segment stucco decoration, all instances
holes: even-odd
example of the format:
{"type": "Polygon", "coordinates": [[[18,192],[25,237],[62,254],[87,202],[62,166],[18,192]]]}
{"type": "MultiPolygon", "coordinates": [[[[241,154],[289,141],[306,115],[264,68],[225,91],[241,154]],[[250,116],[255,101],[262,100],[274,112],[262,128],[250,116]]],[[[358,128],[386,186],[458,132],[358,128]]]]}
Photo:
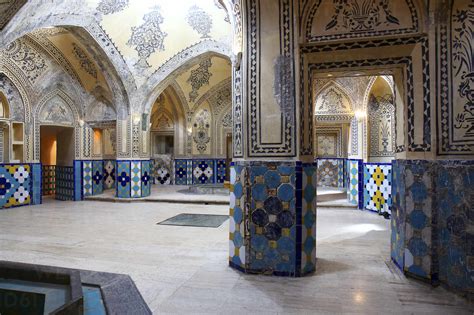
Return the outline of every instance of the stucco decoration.
{"type": "Polygon", "coordinates": [[[10,116],[11,119],[17,121],[25,121],[25,107],[21,95],[19,91],[11,81],[8,77],[1,73],[0,74],[0,92],[2,92],[6,98],[8,103],[10,116]]]}
{"type": "Polygon", "coordinates": [[[387,95],[378,97],[371,95],[369,99],[368,112],[370,135],[370,148],[369,155],[372,157],[377,157],[394,156],[395,152],[395,107],[392,95],[387,95]]]}
{"type": "Polygon", "coordinates": [[[222,126],[228,128],[232,127],[232,114],[231,112],[227,112],[222,118],[221,122],[222,126]]]}
{"type": "Polygon", "coordinates": [[[55,95],[45,103],[40,112],[38,118],[41,123],[49,124],[68,125],[74,125],[74,116],[66,101],[59,95],[55,95]]]}
{"type": "Polygon", "coordinates": [[[74,55],[79,62],[82,69],[91,76],[96,79],[98,78],[97,74],[97,70],[94,63],[90,60],[86,53],[80,46],[73,42],[73,46],[72,50],[74,55]]]}
{"type": "Polygon", "coordinates": [[[200,34],[202,39],[210,38],[210,34],[212,27],[212,17],[203,9],[196,5],[195,5],[190,8],[186,17],[187,23],[196,31],[200,34]]]}
{"type": "Polygon", "coordinates": [[[474,3],[467,4],[468,0],[464,6],[459,6],[452,16],[453,30],[453,69],[455,80],[453,80],[456,90],[454,99],[459,101],[462,106],[457,106],[457,113],[454,125],[456,136],[463,140],[470,140],[474,139],[474,50],[472,45],[474,34],[474,3]]]}
{"type": "Polygon", "coordinates": [[[352,112],[352,108],[350,100],[344,95],[342,91],[333,86],[331,86],[326,89],[317,97],[316,102],[316,115],[323,114],[343,114],[352,112]]]}
{"type": "Polygon", "coordinates": [[[113,107],[102,102],[95,102],[95,104],[90,105],[88,109],[87,110],[85,120],[88,121],[106,121],[115,120],[117,117],[116,113],[113,107]]]}
{"type": "Polygon", "coordinates": [[[190,76],[187,81],[192,87],[192,91],[189,94],[189,100],[194,103],[199,95],[198,91],[205,84],[209,85],[209,80],[212,75],[213,74],[209,72],[209,68],[212,66],[212,62],[210,58],[205,59],[199,63],[199,68],[192,70],[190,76]]]}
{"type": "Polygon", "coordinates": [[[129,0],[101,0],[97,8],[98,11],[105,15],[112,14],[119,12],[125,9],[129,4],[129,0]]]}
{"type": "Polygon", "coordinates": [[[0,1],[0,30],[4,30],[2,29],[7,25],[10,20],[21,8],[27,1],[28,0],[4,0],[0,1]]]}
{"type": "Polygon", "coordinates": [[[16,65],[22,69],[31,83],[34,84],[36,81],[47,69],[46,61],[44,59],[40,54],[27,44],[25,39],[18,39],[18,40],[9,44],[3,52],[7,58],[11,58],[16,65]]]}
{"type": "Polygon", "coordinates": [[[204,154],[208,149],[208,145],[211,139],[210,135],[211,115],[207,109],[202,110],[196,115],[193,126],[193,138],[195,146],[199,153],[204,154]]]}
{"type": "Polygon", "coordinates": [[[413,33],[417,32],[419,23],[415,5],[412,0],[399,0],[395,1],[385,0],[318,0],[309,11],[308,18],[306,25],[306,33],[309,41],[321,41],[335,39],[408,33],[413,33]]]}
{"type": "Polygon", "coordinates": [[[337,139],[337,135],[317,135],[317,151],[318,157],[333,157],[337,155],[336,149],[337,145],[336,144],[337,139]]]}
{"type": "Polygon", "coordinates": [[[211,88],[210,92],[212,92],[208,98],[206,98],[213,109],[214,114],[217,115],[227,108],[230,108],[232,105],[232,101],[231,80],[226,80],[217,85],[217,91],[211,88]]]}
{"type": "Polygon", "coordinates": [[[155,51],[165,51],[164,40],[168,34],[160,29],[164,19],[160,12],[160,7],[156,6],[152,11],[148,13],[143,17],[144,23],[136,27],[132,27],[132,33],[131,37],[127,43],[130,46],[135,46],[135,49],[138,53],[139,59],[136,65],[142,68],[149,68],[150,66],[147,60],[155,51]]]}

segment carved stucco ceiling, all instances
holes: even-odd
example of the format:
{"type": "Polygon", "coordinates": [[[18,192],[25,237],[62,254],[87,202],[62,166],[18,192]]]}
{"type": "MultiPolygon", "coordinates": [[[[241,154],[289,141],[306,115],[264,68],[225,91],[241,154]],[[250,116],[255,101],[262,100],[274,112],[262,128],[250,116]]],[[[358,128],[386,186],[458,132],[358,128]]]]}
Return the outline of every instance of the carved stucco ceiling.
{"type": "Polygon", "coordinates": [[[21,8],[27,1],[28,0],[0,0],[0,30],[2,30],[8,23],[12,18],[21,8]]]}
{"type": "Polygon", "coordinates": [[[231,67],[230,60],[217,56],[210,56],[210,57],[202,59],[195,65],[188,69],[177,77],[176,81],[180,88],[185,98],[189,108],[191,109],[201,101],[201,98],[218,85],[222,85],[224,81],[228,80],[231,76],[231,67]]]}
{"type": "Polygon", "coordinates": [[[100,68],[95,60],[98,56],[93,56],[88,52],[87,47],[70,32],[66,29],[58,27],[42,29],[33,32],[30,36],[42,46],[51,56],[55,58],[58,63],[65,68],[67,72],[83,86],[85,90],[91,93],[99,89],[105,91],[110,95],[110,89],[100,68]]]}
{"type": "Polygon", "coordinates": [[[313,85],[313,90],[315,97],[315,104],[320,96],[326,89],[332,85],[337,86],[337,88],[341,88],[350,98],[353,104],[354,110],[362,108],[363,104],[364,96],[368,86],[373,77],[371,76],[359,76],[355,77],[347,77],[325,78],[318,78],[314,80],[313,85]]]}

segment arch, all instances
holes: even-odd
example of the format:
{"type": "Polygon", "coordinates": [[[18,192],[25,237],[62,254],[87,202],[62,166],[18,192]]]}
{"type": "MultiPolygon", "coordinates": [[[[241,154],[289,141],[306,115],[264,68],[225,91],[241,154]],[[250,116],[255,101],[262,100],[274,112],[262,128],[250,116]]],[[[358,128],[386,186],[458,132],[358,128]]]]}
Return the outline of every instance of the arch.
{"type": "Polygon", "coordinates": [[[303,5],[303,10],[301,28],[301,33],[304,37],[304,41],[309,42],[322,42],[332,40],[342,40],[393,35],[410,34],[420,34],[425,32],[425,16],[427,11],[426,4],[421,0],[408,0],[393,2],[389,0],[363,2],[364,6],[361,6],[361,0],[354,0],[343,2],[328,0],[312,0],[303,5]],[[367,8],[367,12],[361,12],[354,8],[362,8],[367,8]],[[388,4],[388,8],[383,8],[383,4],[388,4]]]}
{"type": "Polygon", "coordinates": [[[352,114],[354,111],[354,107],[352,98],[341,88],[339,84],[333,82],[330,84],[326,85],[324,89],[316,96],[314,101],[315,107],[314,109],[315,115],[329,115],[352,114]],[[325,97],[332,91],[338,98],[339,103],[338,104],[341,108],[339,109],[335,107],[331,108],[326,106],[321,112],[321,108],[325,105],[325,97]],[[324,99],[321,101],[319,100],[324,99]]]}
{"type": "MultiPolygon", "coordinates": [[[[102,71],[109,86],[112,90],[117,110],[116,111],[120,118],[125,118],[130,112],[130,96],[134,94],[137,90],[137,86],[134,78],[123,57],[114,44],[98,23],[93,14],[89,16],[85,14],[81,15],[73,15],[66,13],[59,13],[39,18],[37,23],[9,23],[11,24],[20,25],[20,29],[12,30],[5,35],[4,40],[5,44],[7,45],[28,34],[42,28],[61,27],[65,28],[82,40],[88,42],[92,39],[95,45],[88,45],[88,49],[100,55],[104,55],[108,58],[95,58],[102,71]]],[[[35,12],[34,3],[27,3],[21,12],[35,12]]],[[[23,18],[19,16],[14,18],[23,18]]]]}
{"type": "MultiPolygon", "coordinates": [[[[356,102],[352,96],[347,90],[345,87],[340,84],[335,80],[331,79],[322,86],[319,93],[315,96],[313,101],[316,108],[316,101],[317,97],[323,93],[326,89],[333,85],[337,87],[337,89],[341,91],[348,100],[350,101],[352,112],[354,112],[356,102]]],[[[313,85],[313,89],[314,91],[314,87],[313,85]]]]}
{"type": "Polygon", "coordinates": [[[72,99],[61,89],[57,88],[44,96],[35,109],[34,118],[34,154],[35,160],[39,160],[40,154],[40,125],[49,125],[73,127],[75,131],[75,145],[76,157],[78,153],[79,138],[80,116],[78,109],[72,99]],[[47,109],[46,106],[59,105],[56,112],[57,116],[54,113],[48,117],[41,117],[43,110],[47,109]],[[71,121],[61,121],[64,117],[68,118],[71,121]],[[70,118],[67,117],[64,109],[69,112],[70,118]],[[52,100],[56,100],[56,103],[50,104],[48,103],[52,100]]]}
{"type": "Polygon", "coordinates": [[[142,107],[141,106],[142,112],[149,113],[154,101],[163,90],[177,77],[182,73],[201,61],[202,59],[216,55],[221,57],[231,59],[231,51],[229,47],[221,43],[209,40],[205,40],[182,51],[169,60],[154,73],[140,89],[137,95],[146,95],[143,100],[142,107]]]}
{"type": "Polygon", "coordinates": [[[364,112],[365,110],[366,112],[369,100],[370,93],[376,81],[379,77],[386,81],[387,84],[391,90],[392,95],[395,95],[393,78],[392,80],[388,75],[385,75],[381,76],[375,76],[371,77],[371,78],[364,94],[363,102],[362,104],[364,112]]]}

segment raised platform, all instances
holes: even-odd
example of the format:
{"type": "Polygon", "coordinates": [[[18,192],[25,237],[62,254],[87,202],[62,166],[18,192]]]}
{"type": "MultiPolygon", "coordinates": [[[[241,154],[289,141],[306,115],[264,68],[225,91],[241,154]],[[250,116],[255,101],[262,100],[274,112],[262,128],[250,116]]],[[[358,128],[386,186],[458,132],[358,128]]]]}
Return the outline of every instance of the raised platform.
{"type": "Polygon", "coordinates": [[[142,198],[123,199],[115,197],[115,190],[113,189],[104,191],[104,193],[100,195],[86,197],[85,200],[103,201],[112,202],[157,202],[178,203],[199,204],[228,205],[230,199],[229,194],[222,195],[218,194],[208,194],[194,193],[188,190],[190,186],[174,185],[152,185],[150,196],[142,198]]]}

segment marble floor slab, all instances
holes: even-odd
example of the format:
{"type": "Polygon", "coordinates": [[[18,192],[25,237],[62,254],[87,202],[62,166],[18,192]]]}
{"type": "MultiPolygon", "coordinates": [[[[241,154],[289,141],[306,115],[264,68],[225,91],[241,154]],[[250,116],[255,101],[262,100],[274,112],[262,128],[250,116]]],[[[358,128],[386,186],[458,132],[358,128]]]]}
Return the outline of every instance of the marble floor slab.
{"type": "Polygon", "coordinates": [[[473,314],[473,307],[466,300],[440,287],[434,288],[427,284],[406,278],[389,262],[390,242],[389,221],[371,212],[325,208],[318,211],[317,252],[317,270],[314,275],[301,278],[285,278],[264,276],[244,275],[228,267],[228,222],[216,229],[160,225],[155,224],[180,213],[228,214],[228,207],[221,205],[191,205],[160,203],[144,203],[66,202],[47,200],[43,205],[0,210],[0,259],[72,268],[130,274],[153,313],[187,313],[242,314],[246,313],[273,314],[277,313],[328,314],[473,314]]]}

